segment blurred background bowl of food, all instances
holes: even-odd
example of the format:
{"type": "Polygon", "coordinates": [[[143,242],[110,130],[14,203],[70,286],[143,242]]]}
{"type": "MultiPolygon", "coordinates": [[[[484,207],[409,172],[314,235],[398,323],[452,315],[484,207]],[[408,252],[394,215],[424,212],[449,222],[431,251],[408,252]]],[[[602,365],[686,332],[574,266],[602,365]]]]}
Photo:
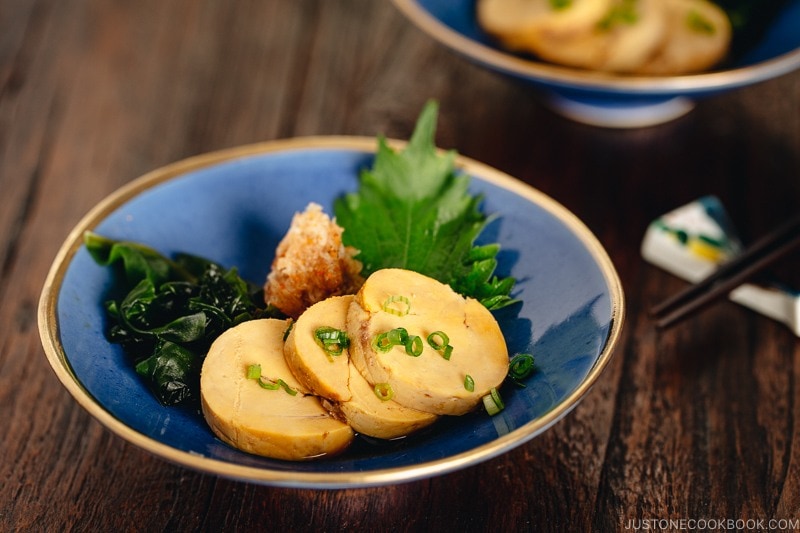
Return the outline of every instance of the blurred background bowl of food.
{"type": "MultiPolygon", "coordinates": [[[[703,33],[717,41],[727,32],[729,38],[724,52],[709,65],[692,65],[690,56],[688,71],[679,72],[663,67],[663,56],[686,54],[687,45],[675,46],[680,37],[665,30],[658,46],[673,46],[668,54],[661,49],[648,52],[648,59],[641,68],[629,68],[636,54],[643,55],[653,37],[660,30],[645,26],[655,19],[645,11],[663,0],[642,0],[392,0],[401,12],[415,25],[437,41],[472,61],[494,71],[531,84],[539,89],[546,104],[560,114],[577,121],[598,126],[624,128],[652,126],[678,118],[691,110],[699,99],[765,81],[788,73],[800,67],[800,0],[716,0],[712,3],[725,17],[725,26],[717,26],[713,15],[699,14],[691,5],[681,14],[684,33],[697,35],[703,33]],[[621,20],[631,13],[627,26],[639,26],[639,36],[627,36],[613,44],[621,50],[613,62],[600,52],[605,42],[597,36],[557,40],[549,49],[541,48],[548,37],[536,26],[542,11],[573,10],[586,20],[599,5],[606,10],[605,18],[592,24],[608,24],[612,13],[621,20]],[[661,66],[653,66],[658,55],[661,66]],[[503,35],[504,24],[511,31],[503,35]]],[[[694,53],[694,59],[709,53],[706,45],[694,53]]],[[[701,8],[705,0],[689,0],[701,8]]],[[[561,17],[562,30],[568,26],[561,17]]]]}

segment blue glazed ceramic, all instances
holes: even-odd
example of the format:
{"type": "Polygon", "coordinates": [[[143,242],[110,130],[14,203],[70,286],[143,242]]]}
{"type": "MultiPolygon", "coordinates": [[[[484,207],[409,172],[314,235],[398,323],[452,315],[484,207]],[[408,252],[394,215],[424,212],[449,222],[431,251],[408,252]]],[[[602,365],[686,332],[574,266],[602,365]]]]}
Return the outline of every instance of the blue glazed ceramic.
{"type": "Polygon", "coordinates": [[[197,410],[161,406],[125,361],[119,346],[110,344],[103,335],[106,322],[102,304],[113,283],[108,269],[96,265],[82,246],[82,234],[88,229],[108,237],[142,242],[168,255],[181,251],[204,256],[228,266],[238,266],[243,277],[260,284],[266,277],[276,246],[288,228],[292,215],[314,200],[331,213],[334,199],[356,189],[359,170],[371,164],[376,143],[372,138],[303,138],[249,146],[193,158],[155,171],[135,180],[100,203],[73,229],[54,262],[41,297],[39,317],[42,342],[49,361],[59,379],[80,404],[114,433],[167,460],[208,473],[272,485],[327,488],[360,487],[412,480],[448,472],[494,457],[537,436],[571,410],[593,385],[610,358],[623,321],[623,295],[618,276],[603,249],[582,223],[553,200],[503,173],[462,157],[457,164],[472,177],[473,192],[485,194],[484,211],[498,216],[482,237],[502,244],[499,274],[516,276],[519,304],[496,313],[511,351],[535,353],[538,370],[524,388],[504,387],[505,411],[491,418],[484,411],[441,421],[423,433],[396,442],[384,443],[359,439],[344,455],[314,462],[286,462],[245,454],[216,439],[197,410]]]}
{"type": "Polygon", "coordinates": [[[546,102],[557,111],[574,120],[605,127],[641,127],[665,122],[681,116],[693,108],[696,99],[759,82],[785,74],[800,67],[800,0],[787,0],[769,26],[755,38],[744,40],[731,59],[717,70],[697,74],[662,77],[621,76],[553,65],[506,51],[481,30],[475,16],[475,0],[392,0],[410,21],[439,42],[476,63],[492,70],[532,84],[541,89],[546,102]]]}

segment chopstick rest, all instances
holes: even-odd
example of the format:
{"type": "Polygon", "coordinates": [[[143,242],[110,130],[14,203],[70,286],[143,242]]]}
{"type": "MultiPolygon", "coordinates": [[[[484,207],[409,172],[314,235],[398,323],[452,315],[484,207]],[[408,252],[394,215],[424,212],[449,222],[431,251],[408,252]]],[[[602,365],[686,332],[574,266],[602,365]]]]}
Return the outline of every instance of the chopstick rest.
{"type": "Polygon", "coordinates": [[[686,290],[654,307],[652,311],[659,327],[666,327],[710,304],[719,297],[726,295],[733,301],[787,325],[796,335],[800,336],[800,292],[777,282],[768,284],[746,282],[758,271],[800,244],[800,217],[795,218],[745,250],[719,199],[713,196],[706,196],[670,212],[655,220],[648,226],[641,247],[642,256],[647,261],[693,284],[686,290]]]}

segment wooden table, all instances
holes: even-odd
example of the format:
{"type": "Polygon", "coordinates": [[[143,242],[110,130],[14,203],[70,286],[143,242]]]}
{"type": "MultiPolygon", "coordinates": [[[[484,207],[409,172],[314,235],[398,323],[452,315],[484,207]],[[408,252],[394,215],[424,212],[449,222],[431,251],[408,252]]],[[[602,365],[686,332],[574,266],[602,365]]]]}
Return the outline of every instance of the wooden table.
{"type": "MultiPolygon", "coordinates": [[[[641,130],[609,130],[572,123],[544,108],[531,88],[477,68],[416,29],[390,3],[371,0],[321,0],[248,2],[65,0],[7,0],[0,8],[0,404],[4,428],[0,435],[0,531],[388,530],[405,531],[607,531],[646,528],[679,529],[694,520],[723,521],[723,525],[785,525],[800,520],[800,342],[786,327],[726,301],[667,331],[656,331],[646,308],[683,287],[685,283],[640,259],[639,244],[649,220],[707,193],[719,196],[748,238],[765,231],[800,208],[800,72],[699,102],[693,113],[671,123],[641,130]],[[195,154],[271,139],[330,134],[407,137],[424,102],[431,97],[441,102],[437,144],[498,168],[538,188],[577,214],[599,238],[617,267],[627,295],[627,322],[613,360],[593,390],[573,412],[543,435],[509,453],[464,470],[423,481],[366,489],[317,491],[263,486],[213,477],[175,466],[136,448],[104,428],[75,403],[47,365],[37,331],[36,308],[43,281],[61,241],[84,214],[103,197],[147,171],[195,154]]],[[[799,265],[796,255],[780,267],[790,273],[799,265]]]]}

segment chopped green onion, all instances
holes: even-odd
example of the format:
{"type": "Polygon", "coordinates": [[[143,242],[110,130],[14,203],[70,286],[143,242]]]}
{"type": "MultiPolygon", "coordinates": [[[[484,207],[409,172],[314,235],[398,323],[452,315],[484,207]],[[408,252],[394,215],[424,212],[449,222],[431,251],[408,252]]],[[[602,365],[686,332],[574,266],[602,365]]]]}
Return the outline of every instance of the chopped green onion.
{"type": "Polygon", "coordinates": [[[373,348],[377,351],[382,353],[386,353],[391,350],[394,345],[389,338],[389,332],[384,332],[375,336],[372,343],[373,348]]]}
{"type": "Polygon", "coordinates": [[[293,396],[297,395],[297,391],[293,389],[283,380],[279,378],[275,381],[270,380],[260,375],[256,380],[260,387],[264,389],[271,390],[278,390],[279,388],[283,388],[285,392],[293,396]]]}
{"type": "Polygon", "coordinates": [[[498,414],[500,410],[497,406],[492,399],[491,395],[485,395],[482,399],[484,407],[487,413],[491,416],[498,414]]]}
{"type": "Polygon", "coordinates": [[[428,335],[427,340],[428,344],[435,350],[438,351],[446,347],[449,343],[449,339],[448,335],[441,331],[435,331],[428,335]]]}
{"type": "Polygon", "coordinates": [[[295,396],[297,393],[297,391],[291,388],[284,380],[280,379],[278,379],[278,385],[282,387],[285,391],[286,392],[292,396],[295,396]]]}
{"type": "Polygon", "coordinates": [[[485,395],[482,399],[484,407],[487,412],[490,416],[494,416],[504,409],[504,404],[496,388],[492,388],[489,394],[485,395]]]}
{"type": "Polygon", "coordinates": [[[442,356],[445,360],[449,360],[452,354],[453,348],[449,343],[449,336],[445,333],[441,331],[434,331],[427,336],[427,341],[430,346],[442,356]]]}
{"type": "Polygon", "coordinates": [[[498,390],[494,387],[490,390],[490,394],[494,402],[501,410],[505,407],[502,399],[500,395],[498,390]]]}
{"type": "Polygon", "coordinates": [[[332,356],[337,356],[342,354],[343,350],[349,346],[349,339],[346,332],[329,326],[323,326],[316,329],[314,333],[315,340],[327,355],[332,356]]]}
{"type": "Polygon", "coordinates": [[[395,346],[406,346],[407,352],[409,343],[412,339],[405,328],[400,327],[378,334],[373,340],[372,345],[375,350],[382,353],[387,353],[395,346]]]}
{"type": "Polygon", "coordinates": [[[257,380],[258,384],[264,389],[271,390],[279,390],[280,384],[276,382],[272,382],[272,381],[261,376],[257,380]]]}
{"type": "Polygon", "coordinates": [[[532,355],[527,353],[521,353],[514,356],[509,363],[509,376],[516,381],[527,378],[534,371],[534,359],[532,355]]]}
{"type": "Polygon", "coordinates": [[[261,364],[252,364],[247,367],[246,376],[247,379],[258,379],[261,375],[261,364]]]}
{"type": "Polygon", "coordinates": [[[290,319],[287,327],[283,335],[283,341],[285,342],[287,339],[293,328],[294,324],[294,320],[290,319]]]}
{"type": "Polygon", "coordinates": [[[415,357],[417,357],[421,355],[423,351],[423,343],[420,337],[416,335],[413,335],[408,338],[405,344],[405,348],[408,355],[415,357]]]}
{"type": "Polygon", "coordinates": [[[389,383],[377,383],[374,387],[374,391],[377,397],[382,401],[387,401],[391,400],[394,396],[394,392],[392,388],[389,383]]]}
{"type": "Polygon", "coordinates": [[[695,10],[691,10],[687,15],[686,22],[689,28],[693,31],[701,34],[712,35],[715,33],[715,28],[712,22],[705,18],[702,14],[695,10]]]}
{"type": "Polygon", "coordinates": [[[399,327],[391,330],[387,333],[389,341],[394,345],[405,345],[409,337],[408,333],[406,329],[401,327],[399,327]]]}
{"type": "Polygon", "coordinates": [[[464,384],[465,389],[470,392],[474,392],[475,385],[474,380],[471,376],[467,374],[465,377],[464,384]]]}
{"type": "Polygon", "coordinates": [[[444,349],[440,351],[441,356],[446,360],[450,360],[453,350],[453,346],[448,344],[448,345],[444,347],[444,349]]]}
{"type": "Polygon", "coordinates": [[[247,379],[255,379],[260,387],[269,390],[276,390],[282,386],[288,394],[295,395],[298,393],[292,389],[282,379],[278,379],[276,383],[261,375],[261,364],[254,364],[248,366],[246,374],[247,379]]]}
{"type": "Polygon", "coordinates": [[[382,308],[384,311],[397,316],[404,316],[409,313],[411,306],[410,300],[406,296],[400,295],[392,295],[383,303],[382,308]]]}

